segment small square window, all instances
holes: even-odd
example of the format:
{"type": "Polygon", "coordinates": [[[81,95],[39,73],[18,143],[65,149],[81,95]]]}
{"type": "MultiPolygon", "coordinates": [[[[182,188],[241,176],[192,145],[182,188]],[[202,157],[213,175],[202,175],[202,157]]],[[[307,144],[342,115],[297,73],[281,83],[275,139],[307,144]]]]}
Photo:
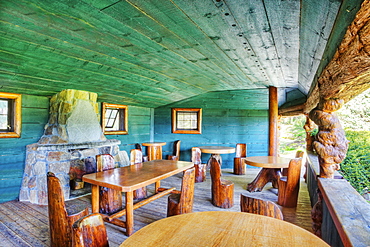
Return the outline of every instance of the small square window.
{"type": "Polygon", "coordinates": [[[0,92],[0,138],[19,138],[21,131],[21,94],[4,93],[0,92]]]}
{"type": "Polygon", "coordinates": [[[189,134],[201,134],[201,115],[202,109],[200,108],[172,108],[172,133],[189,134]]]}
{"type": "Polygon", "coordinates": [[[102,112],[102,125],[104,133],[105,134],[111,135],[128,134],[128,123],[127,119],[128,113],[128,109],[126,105],[122,105],[114,104],[103,103],[102,112]]]}

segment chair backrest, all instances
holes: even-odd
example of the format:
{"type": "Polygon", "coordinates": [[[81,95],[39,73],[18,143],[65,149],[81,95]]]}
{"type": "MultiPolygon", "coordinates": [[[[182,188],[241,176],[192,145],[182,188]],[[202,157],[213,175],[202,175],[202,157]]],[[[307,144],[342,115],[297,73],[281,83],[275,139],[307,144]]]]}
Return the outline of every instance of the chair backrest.
{"type": "Polygon", "coordinates": [[[218,160],[213,157],[211,157],[210,160],[210,173],[212,182],[212,186],[215,185],[220,185],[221,183],[221,174],[222,176],[221,170],[221,166],[218,160]]]}
{"type": "Polygon", "coordinates": [[[131,165],[139,163],[142,163],[142,151],[139,149],[131,149],[130,154],[130,161],[131,165]]]}
{"type": "Polygon", "coordinates": [[[178,157],[179,159],[180,155],[180,148],[181,140],[177,140],[174,142],[173,149],[173,155],[178,157]]]}
{"type": "Polygon", "coordinates": [[[197,164],[201,164],[201,150],[197,147],[193,147],[192,150],[192,156],[191,160],[194,164],[199,165],[197,164]]]}
{"type": "Polygon", "coordinates": [[[52,246],[58,246],[58,243],[65,243],[66,247],[67,245],[72,242],[72,234],[68,220],[68,214],[65,205],[64,199],[64,195],[59,179],[53,174],[55,173],[48,172],[47,175],[48,199],[48,206],[49,220],[50,234],[52,246]]]}
{"type": "Polygon", "coordinates": [[[76,221],[73,225],[73,246],[78,247],[102,247],[109,246],[109,244],[106,229],[102,217],[99,213],[94,213],[83,217],[76,221]]]}
{"type": "Polygon", "coordinates": [[[242,212],[244,212],[262,215],[271,217],[283,220],[283,215],[281,211],[281,210],[277,204],[271,201],[261,199],[248,196],[244,194],[241,194],[240,203],[240,207],[242,212]]]}
{"type": "Polygon", "coordinates": [[[290,191],[299,190],[299,186],[300,182],[299,183],[301,170],[302,161],[302,157],[298,158],[295,158],[290,161],[287,173],[287,184],[285,189],[288,191],[290,191]]]}
{"type": "Polygon", "coordinates": [[[98,172],[104,171],[116,168],[116,166],[114,158],[109,154],[102,154],[100,155],[96,155],[97,171],[98,172]]]}
{"type": "Polygon", "coordinates": [[[117,153],[119,154],[114,158],[117,158],[118,167],[120,167],[129,166],[130,164],[130,160],[128,155],[126,151],[125,150],[121,150],[117,153]]]}
{"type": "Polygon", "coordinates": [[[245,143],[239,143],[237,144],[236,145],[236,157],[240,158],[242,157],[246,157],[247,149],[247,147],[245,143]]]}
{"type": "Polygon", "coordinates": [[[181,188],[180,202],[181,212],[191,212],[193,207],[194,195],[195,174],[195,168],[193,167],[188,169],[183,172],[183,176],[181,188]]]}
{"type": "Polygon", "coordinates": [[[140,149],[138,150],[142,151],[142,147],[140,143],[135,143],[135,149],[140,149]]]}

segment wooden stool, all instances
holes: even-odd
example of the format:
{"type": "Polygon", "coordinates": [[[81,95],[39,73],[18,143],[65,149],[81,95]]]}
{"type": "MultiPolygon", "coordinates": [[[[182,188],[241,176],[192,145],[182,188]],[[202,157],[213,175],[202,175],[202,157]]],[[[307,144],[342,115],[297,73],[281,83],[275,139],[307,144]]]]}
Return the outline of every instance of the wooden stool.
{"type": "Polygon", "coordinates": [[[99,213],[94,213],[77,220],[73,225],[73,247],[108,247],[109,245],[106,229],[102,217],[99,213]]]}
{"type": "MultiPolygon", "coordinates": [[[[122,209],[122,192],[101,186],[100,188],[99,205],[99,212],[105,214],[111,214],[116,212],[122,209]]],[[[115,162],[113,157],[109,154],[103,154],[101,155],[97,155],[96,158],[97,168],[97,172],[99,172],[108,170],[116,168],[115,162]]]]}
{"type": "Polygon", "coordinates": [[[195,147],[193,147],[192,150],[192,157],[191,161],[194,163],[195,171],[195,181],[196,183],[203,182],[206,180],[206,168],[207,164],[202,164],[201,161],[201,151],[199,148],[195,147]]]}
{"type": "Polygon", "coordinates": [[[236,157],[234,157],[234,168],[233,170],[235,175],[242,175],[246,174],[246,165],[244,162],[244,158],[246,157],[247,149],[246,144],[244,143],[240,143],[236,144],[236,157]]]}
{"type": "Polygon", "coordinates": [[[241,194],[240,201],[240,207],[242,212],[244,212],[262,215],[271,217],[283,220],[283,215],[278,205],[271,201],[260,199],[248,196],[244,194],[241,194]]]}
{"type": "Polygon", "coordinates": [[[177,191],[173,194],[171,194],[168,198],[168,202],[167,217],[186,213],[190,213],[192,212],[194,196],[195,169],[194,167],[183,172],[183,176],[182,180],[181,191],[177,191]]]}
{"type": "Polygon", "coordinates": [[[234,196],[234,184],[230,181],[222,179],[221,178],[221,167],[218,161],[218,160],[211,156],[210,163],[211,166],[210,171],[212,183],[212,204],[218,207],[225,208],[229,208],[233,206],[234,202],[233,198],[234,196]]]}
{"type": "Polygon", "coordinates": [[[84,216],[88,215],[88,208],[81,209],[81,207],[69,208],[66,205],[64,199],[64,195],[59,179],[52,173],[48,171],[47,178],[48,200],[49,228],[50,226],[50,240],[51,246],[61,247],[68,246],[66,247],[72,246],[72,226],[75,221],[84,216]],[[73,211],[70,209],[74,209],[73,211]]]}

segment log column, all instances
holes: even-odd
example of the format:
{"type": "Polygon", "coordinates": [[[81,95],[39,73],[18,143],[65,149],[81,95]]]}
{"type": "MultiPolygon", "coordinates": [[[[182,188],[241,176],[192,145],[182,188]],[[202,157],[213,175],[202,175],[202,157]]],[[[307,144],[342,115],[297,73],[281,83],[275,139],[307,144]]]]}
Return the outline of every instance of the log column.
{"type": "Polygon", "coordinates": [[[279,122],[278,115],[278,103],[277,88],[270,85],[269,90],[269,144],[268,155],[271,156],[277,156],[278,152],[278,120],[279,122]]]}

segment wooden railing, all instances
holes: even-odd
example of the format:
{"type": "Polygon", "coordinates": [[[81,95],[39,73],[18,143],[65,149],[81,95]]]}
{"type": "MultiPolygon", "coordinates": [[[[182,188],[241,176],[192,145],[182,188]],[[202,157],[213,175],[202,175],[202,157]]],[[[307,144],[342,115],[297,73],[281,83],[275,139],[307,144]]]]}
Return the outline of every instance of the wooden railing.
{"type": "Polygon", "coordinates": [[[366,247],[370,246],[370,204],[338,173],[336,174],[334,179],[318,178],[319,170],[319,163],[316,155],[312,153],[308,153],[307,174],[307,183],[311,201],[311,205],[314,206],[318,199],[318,189],[321,191],[323,200],[321,234],[323,239],[332,246],[354,246],[358,247],[362,246],[366,247]]]}

